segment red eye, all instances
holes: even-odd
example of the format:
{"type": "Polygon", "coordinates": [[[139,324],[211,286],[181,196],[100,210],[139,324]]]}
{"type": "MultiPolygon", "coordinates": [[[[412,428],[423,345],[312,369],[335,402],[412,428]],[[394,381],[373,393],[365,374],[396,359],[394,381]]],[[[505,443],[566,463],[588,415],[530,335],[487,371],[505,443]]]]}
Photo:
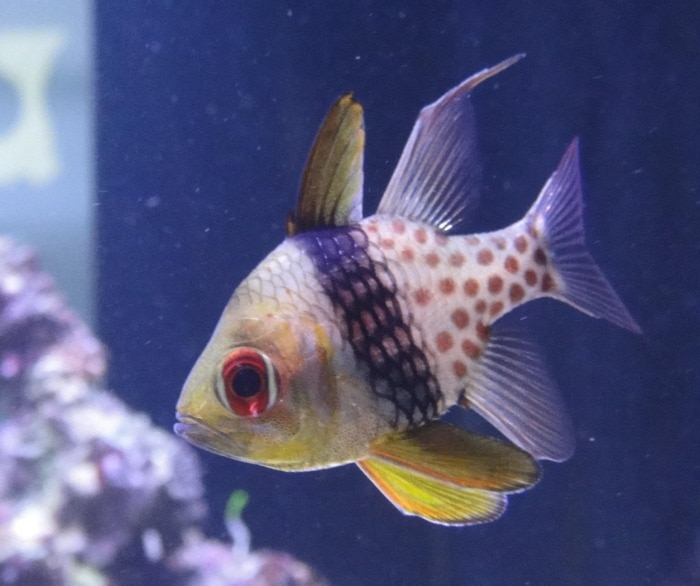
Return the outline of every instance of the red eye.
{"type": "Polygon", "coordinates": [[[221,378],[217,387],[218,397],[222,404],[237,415],[244,417],[256,416],[262,413],[274,404],[277,394],[277,380],[274,368],[269,358],[264,354],[252,348],[239,348],[230,353],[222,365],[221,378]]]}

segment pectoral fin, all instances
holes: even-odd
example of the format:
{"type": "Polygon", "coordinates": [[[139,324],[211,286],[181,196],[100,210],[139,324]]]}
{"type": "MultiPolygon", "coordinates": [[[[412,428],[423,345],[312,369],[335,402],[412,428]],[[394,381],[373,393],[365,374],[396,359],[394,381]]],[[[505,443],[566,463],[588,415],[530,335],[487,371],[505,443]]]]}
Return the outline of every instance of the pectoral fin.
{"type": "Polygon", "coordinates": [[[404,513],[415,515],[436,523],[462,525],[491,521],[499,517],[505,509],[507,501],[506,493],[521,491],[530,487],[539,479],[540,470],[536,461],[524,451],[495,439],[481,436],[441,422],[435,422],[410,431],[387,435],[379,439],[372,445],[370,456],[358,462],[359,466],[386,497],[404,513]]]}
{"type": "Polygon", "coordinates": [[[287,236],[317,228],[346,225],[359,222],[362,218],[363,160],[365,137],[362,106],[352,98],[352,94],[346,94],[335,103],[328,113],[316,137],[302,179],[296,211],[287,218],[287,236]]]}

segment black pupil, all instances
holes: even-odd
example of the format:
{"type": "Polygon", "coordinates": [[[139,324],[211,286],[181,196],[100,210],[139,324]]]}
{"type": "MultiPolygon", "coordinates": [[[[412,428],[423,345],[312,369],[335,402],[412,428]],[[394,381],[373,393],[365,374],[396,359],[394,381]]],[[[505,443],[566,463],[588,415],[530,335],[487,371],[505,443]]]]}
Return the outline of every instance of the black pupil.
{"type": "Polygon", "coordinates": [[[243,398],[249,398],[254,396],[260,392],[262,384],[262,380],[259,371],[251,366],[244,365],[238,368],[233,375],[231,382],[232,389],[235,394],[243,398]]]}

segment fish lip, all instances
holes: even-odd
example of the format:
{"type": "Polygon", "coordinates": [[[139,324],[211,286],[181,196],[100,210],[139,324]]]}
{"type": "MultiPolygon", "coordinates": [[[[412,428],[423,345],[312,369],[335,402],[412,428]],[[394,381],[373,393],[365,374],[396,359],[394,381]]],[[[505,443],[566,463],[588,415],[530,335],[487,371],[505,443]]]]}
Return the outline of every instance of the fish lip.
{"type": "Polygon", "coordinates": [[[199,424],[196,419],[176,411],[176,418],[177,422],[174,424],[173,429],[176,435],[187,438],[187,432],[191,430],[195,426],[199,424]]]}
{"type": "Polygon", "coordinates": [[[233,457],[226,446],[237,445],[234,439],[228,434],[212,426],[199,417],[176,411],[176,417],[177,421],[173,428],[175,434],[182,437],[190,443],[203,449],[226,457],[233,457]]]}
{"type": "Polygon", "coordinates": [[[224,436],[221,432],[207,424],[204,420],[195,416],[176,411],[176,416],[177,422],[174,426],[174,432],[178,435],[187,439],[191,439],[189,436],[193,434],[202,433],[224,436]]]}

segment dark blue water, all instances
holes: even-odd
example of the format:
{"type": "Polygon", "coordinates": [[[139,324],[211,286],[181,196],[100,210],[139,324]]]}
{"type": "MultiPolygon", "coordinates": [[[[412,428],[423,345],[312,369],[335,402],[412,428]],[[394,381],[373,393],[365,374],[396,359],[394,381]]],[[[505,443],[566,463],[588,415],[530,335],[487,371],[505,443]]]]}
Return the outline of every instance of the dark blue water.
{"type": "MultiPolygon", "coordinates": [[[[189,2],[97,3],[99,208],[99,332],[111,350],[111,384],[125,400],[170,428],[180,387],[235,286],[283,237],[285,212],[293,207],[307,150],[330,103],[350,89],[365,106],[367,133],[365,164],[366,210],[374,209],[420,108],[472,73],[523,50],[528,58],[478,89],[474,97],[485,171],[483,203],[469,227],[483,231],[505,225],[522,216],[574,135],[581,136],[588,245],[645,332],[641,338],[552,302],[539,302],[523,311],[542,345],[571,412],[578,437],[578,452],[567,464],[545,464],[544,480],[532,491],[513,497],[507,514],[495,524],[461,529],[443,528],[400,515],[354,467],[304,474],[286,474],[203,454],[212,511],[219,511],[233,488],[244,488],[252,494],[246,514],[256,545],[287,550],[320,568],[335,584],[700,584],[700,436],[698,232],[700,225],[699,79],[700,21],[697,2],[417,2],[189,2]]],[[[211,532],[223,535],[223,524],[212,523],[211,532]]]]}

